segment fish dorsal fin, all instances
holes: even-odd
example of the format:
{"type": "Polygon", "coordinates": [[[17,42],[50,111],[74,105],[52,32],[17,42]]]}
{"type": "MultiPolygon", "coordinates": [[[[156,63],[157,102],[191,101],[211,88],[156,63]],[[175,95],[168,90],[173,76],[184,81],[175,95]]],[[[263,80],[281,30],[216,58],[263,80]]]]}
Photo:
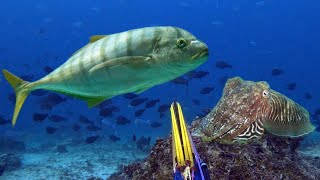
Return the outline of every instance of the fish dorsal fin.
{"type": "Polygon", "coordinates": [[[108,35],[94,35],[90,37],[90,39],[89,43],[92,43],[97,41],[107,36],[108,35]]]}
{"type": "Polygon", "coordinates": [[[91,36],[89,39],[89,43],[84,46],[73,53],[72,55],[75,55],[76,54],[87,47],[88,47],[88,45],[94,42],[103,38],[107,36],[108,35],[93,35],[95,36],[91,36]]]}
{"type": "Polygon", "coordinates": [[[272,100],[271,107],[271,111],[266,119],[264,123],[264,128],[269,132],[275,135],[282,136],[293,137],[297,137],[305,135],[313,131],[314,127],[310,121],[309,112],[304,108],[282,94],[272,90],[269,94],[272,100]]]}

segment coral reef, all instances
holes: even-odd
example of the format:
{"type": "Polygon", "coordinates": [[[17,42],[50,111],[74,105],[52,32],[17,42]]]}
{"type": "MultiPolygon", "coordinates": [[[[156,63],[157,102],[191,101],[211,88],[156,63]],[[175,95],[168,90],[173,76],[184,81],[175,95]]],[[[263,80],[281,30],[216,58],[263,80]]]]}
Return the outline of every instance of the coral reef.
{"type": "Polygon", "coordinates": [[[0,176],[2,176],[2,174],[6,171],[11,171],[16,169],[20,167],[21,166],[21,162],[20,158],[15,155],[11,153],[7,154],[4,154],[0,155],[0,176]]]}
{"type": "MultiPolygon", "coordinates": [[[[297,151],[301,138],[298,139],[284,138],[270,134],[265,134],[261,140],[245,145],[234,145],[220,144],[217,142],[206,143],[194,137],[195,145],[201,157],[208,165],[210,173],[212,179],[302,179],[306,180],[311,179],[317,179],[320,175],[320,157],[305,156],[297,151]]],[[[148,158],[142,161],[131,164],[120,168],[119,172],[112,175],[109,179],[113,180],[118,179],[141,179],[148,178],[165,180],[166,179],[172,179],[171,137],[164,139],[159,139],[153,147],[148,158]]],[[[199,122],[195,121],[193,125],[199,122]]]]}

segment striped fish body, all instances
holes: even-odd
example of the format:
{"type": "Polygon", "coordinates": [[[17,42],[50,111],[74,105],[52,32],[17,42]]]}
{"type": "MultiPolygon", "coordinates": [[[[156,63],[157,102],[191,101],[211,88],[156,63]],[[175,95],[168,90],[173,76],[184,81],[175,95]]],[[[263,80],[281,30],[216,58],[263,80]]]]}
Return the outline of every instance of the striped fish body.
{"type": "Polygon", "coordinates": [[[105,100],[114,96],[131,92],[140,93],[154,86],[171,80],[185,73],[194,69],[206,61],[208,57],[208,48],[204,43],[198,40],[190,33],[182,29],[174,27],[167,26],[165,27],[152,27],[136,29],[124,32],[103,36],[93,36],[88,44],[76,52],[62,65],[46,76],[35,82],[27,82],[12,74],[5,70],[3,72],[5,77],[14,89],[16,93],[16,102],[13,120],[13,126],[15,123],[19,112],[26,98],[31,91],[38,89],[45,89],[69,95],[78,98],[87,102],[89,107],[96,105],[105,100]]]}
{"type": "MultiPolygon", "coordinates": [[[[111,97],[120,94],[137,91],[154,85],[155,81],[159,80],[161,84],[161,79],[156,79],[164,76],[153,76],[160,73],[157,66],[151,67],[147,60],[148,56],[152,56],[153,48],[157,34],[161,34],[162,31],[166,32],[166,27],[160,28],[145,28],[128,31],[107,36],[92,43],[90,43],[70,57],[69,60],[54,71],[33,84],[35,89],[46,89],[51,90],[84,96],[111,97]],[[139,67],[135,68],[130,66],[126,66],[125,63],[131,63],[129,62],[120,63],[114,62],[114,66],[95,72],[90,72],[91,69],[100,64],[110,61],[115,61],[122,57],[143,57],[135,61],[142,61],[140,62],[133,62],[138,64],[142,70],[138,70],[139,67]]],[[[128,59],[129,61],[133,59],[128,59]]]]}

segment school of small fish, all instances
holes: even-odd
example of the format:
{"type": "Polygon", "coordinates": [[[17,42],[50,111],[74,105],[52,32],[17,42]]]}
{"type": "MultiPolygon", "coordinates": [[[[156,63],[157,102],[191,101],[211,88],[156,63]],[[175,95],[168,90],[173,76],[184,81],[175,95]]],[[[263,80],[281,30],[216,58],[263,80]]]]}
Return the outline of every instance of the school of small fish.
{"type": "MultiPolygon", "coordinates": [[[[102,137],[100,133],[105,128],[109,128],[108,138],[114,142],[122,140],[117,134],[117,126],[126,126],[131,124],[135,126],[148,126],[153,129],[163,127],[163,122],[159,121],[165,116],[170,107],[170,102],[166,103],[160,98],[141,97],[140,93],[156,85],[168,82],[187,88],[196,80],[201,81],[210,75],[210,72],[194,69],[206,61],[208,57],[208,48],[202,41],[198,40],[190,33],[182,29],[174,27],[152,27],[137,29],[115,34],[103,36],[99,35],[91,37],[89,44],[75,52],[66,62],[56,69],[46,66],[42,70],[48,75],[35,82],[35,76],[31,74],[24,74],[19,78],[5,70],[3,72],[5,77],[13,87],[16,94],[10,93],[8,98],[12,104],[16,103],[12,124],[15,124],[21,107],[28,94],[36,96],[41,112],[33,112],[33,122],[40,123],[47,120],[54,124],[47,125],[44,130],[49,136],[61,132],[56,124],[69,121],[67,116],[50,113],[55,106],[65,103],[69,98],[51,92],[49,90],[86,101],[89,107],[95,106],[98,110],[98,116],[95,120],[80,114],[77,121],[71,124],[70,128],[75,132],[82,130],[87,131],[89,135],[85,139],[85,143],[90,144],[102,137]],[[120,94],[125,99],[129,101],[128,106],[135,109],[131,112],[136,119],[132,120],[120,113],[120,108],[112,102],[111,98],[120,94]],[[145,119],[144,114],[154,108],[159,114],[159,119],[145,119]],[[155,76],[149,74],[154,72],[155,76]]],[[[227,74],[218,78],[218,85],[222,86],[226,83],[221,99],[213,110],[207,107],[202,109],[201,97],[197,96],[190,97],[191,104],[198,110],[197,118],[202,118],[199,126],[195,129],[194,134],[208,141],[214,140],[223,143],[246,143],[252,140],[261,138],[266,131],[275,135],[295,137],[307,134],[313,130],[320,131],[320,123],[314,128],[310,121],[309,113],[302,107],[285,96],[269,88],[268,82],[259,82],[245,81],[238,77],[230,79],[227,74]]],[[[142,149],[150,144],[151,136],[137,138],[136,133],[132,132],[131,140],[136,143],[138,148],[142,149]]],[[[198,93],[202,96],[211,96],[218,88],[213,83],[199,88],[198,93]]],[[[220,70],[231,71],[235,66],[224,60],[216,60],[215,67],[220,70]]],[[[285,72],[282,68],[276,67],[271,70],[271,75],[278,78],[283,76],[285,72]]],[[[298,84],[292,81],[284,85],[287,90],[293,91],[297,88],[298,84]]],[[[320,121],[320,110],[316,109],[310,116],[313,120],[320,121]]],[[[10,120],[0,115],[0,126],[9,124],[10,120]]],[[[305,92],[303,96],[307,101],[313,98],[311,93],[305,92]]]]}

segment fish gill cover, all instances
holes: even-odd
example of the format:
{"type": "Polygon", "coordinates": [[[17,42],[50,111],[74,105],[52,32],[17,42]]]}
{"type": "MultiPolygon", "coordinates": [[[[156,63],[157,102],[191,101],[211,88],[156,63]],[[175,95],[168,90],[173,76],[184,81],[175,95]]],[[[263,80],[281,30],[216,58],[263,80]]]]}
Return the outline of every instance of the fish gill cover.
{"type": "MultiPolygon", "coordinates": [[[[304,137],[296,151],[302,159],[316,161],[320,155],[319,135],[320,127],[320,100],[319,70],[320,14],[318,1],[285,0],[253,1],[237,0],[225,1],[219,0],[146,1],[112,0],[107,2],[102,0],[88,1],[33,1],[4,0],[0,7],[0,31],[1,35],[0,54],[0,69],[6,69],[19,78],[10,75],[0,76],[0,178],[9,179],[41,179],[49,177],[53,179],[80,179],[107,178],[116,171],[131,168],[122,168],[128,164],[146,158],[157,138],[166,138],[170,136],[171,127],[169,110],[171,102],[175,99],[182,105],[185,118],[189,126],[195,117],[202,118],[211,112],[221,97],[223,89],[228,79],[238,76],[251,81],[266,81],[272,89],[284,95],[307,110],[315,131],[304,137]],[[153,41],[152,50],[162,51],[157,47],[186,49],[196,39],[207,46],[210,54],[208,60],[187,69],[179,62],[169,68],[163,65],[147,73],[146,66],[141,66],[140,61],[151,62],[162,58],[143,54],[150,46],[146,43],[124,52],[134,56],[133,63],[126,58],[117,59],[113,52],[123,52],[123,45],[107,49],[110,59],[122,60],[94,66],[83,59],[95,57],[98,53],[91,53],[84,56],[86,48],[93,49],[99,47],[88,43],[91,36],[91,42],[101,43],[108,40],[115,44],[124,41],[140,42],[150,35],[142,36],[132,33],[130,38],[115,38],[111,35],[135,29],[158,26],[171,26],[183,29],[182,37],[178,36],[178,31],[168,33],[169,38],[164,41],[166,34],[159,31],[159,37],[153,41]],[[51,73],[61,81],[65,80],[66,74],[71,74],[82,68],[97,72],[95,83],[82,84],[89,76],[78,76],[64,84],[76,84],[82,87],[76,91],[69,86],[54,88],[45,87],[31,92],[24,81],[34,82],[51,73]],[[165,77],[176,72],[178,67],[184,69],[179,73],[155,84],[146,84],[130,89],[137,81],[128,80],[138,72],[144,72],[143,76],[152,79],[154,75],[165,77]],[[17,92],[30,93],[22,108],[17,122],[13,128],[11,124],[17,92]],[[60,77],[57,69],[73,55],[73,60],[82,58],[81,63],[71,62],[60,77]],[[86,89],[91,87],[101,94],[93,98],[86,89]],[[119,83],[119,77],[126,81],[111,93],[112,88],[119,83]],[[17,88],[15,93],[7,82],[6,78],[17,88]],[[81,99],[96,107],[89,108],[81,99]],[[124,69],[117,68],[121,65],[131,64],[124,69]],[[99,75],[110,72],[106,77],[99,75]],[[112,83],[102,84],[109,79],[112,83]],[[101,86],[93,87],[100,82],[101,86]]],[[[229,157],[230,161],[208,165],[212,172],[219,173],[219,168],[234,159],[230,152],[239,152],[239,145],[214,145],[216,152],[229,157]]],[[[268,153],[287,153],[286,149],[280,152],[276,152],[277,142],[272,142],[271,147],[276,146],[272,151],[263,151],[259,156],[273,158],[268,153]]],[[[196,52],[191,49],[189,57],[198,58],[207,55],[204,48],[196,52]]],[[[284,177],[289,177],[290,172],[278,170],[271,173],[284,177]]],[[[317,167],[316,163],[311,163],[310,175],[316,174],[317,167]]],[[[250,143],[242,151],[251,152],[250,143]]],[[[217,156],[201,150],[209,158],[217,156]]],[[[290,158],[290,163],[302,163],[290,158]]],[[[141,169],[141,174],[150,171],[141,169]]],[[[142,177],[152,177],[151,173],[142,177]]],[[[178,58],[188,54],[182,53],[178,58]]],[[[257,155],[251,155],[254,160],[257,155]]],[[[222,172],[223,177],[229,177],[222,172]]],[[[255,178],[251,175],[245,178],[255,178]]],[[[160,147],[158,143],[154,148],[160,147]]]]}

